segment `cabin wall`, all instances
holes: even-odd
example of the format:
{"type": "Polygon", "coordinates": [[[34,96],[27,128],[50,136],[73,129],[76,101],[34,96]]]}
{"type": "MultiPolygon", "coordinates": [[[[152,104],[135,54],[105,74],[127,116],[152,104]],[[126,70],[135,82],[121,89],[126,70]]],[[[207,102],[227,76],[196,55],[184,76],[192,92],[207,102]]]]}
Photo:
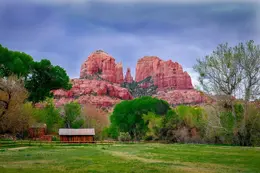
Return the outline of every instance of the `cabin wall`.
{"type": "Polygon", "coordinates": [[[60,138],[60,142],[69,143],[90,143],[94,141],[94,136],[80,135],[79,137],[78,135],[72,136],[61,135],[60,138]]]}
{"type": "Polygon", "coordinates": [[[30,128],[28,129],[29,137],[30,138],[39,138],[43,137],[46,133],[46,128],[30,128]]]}

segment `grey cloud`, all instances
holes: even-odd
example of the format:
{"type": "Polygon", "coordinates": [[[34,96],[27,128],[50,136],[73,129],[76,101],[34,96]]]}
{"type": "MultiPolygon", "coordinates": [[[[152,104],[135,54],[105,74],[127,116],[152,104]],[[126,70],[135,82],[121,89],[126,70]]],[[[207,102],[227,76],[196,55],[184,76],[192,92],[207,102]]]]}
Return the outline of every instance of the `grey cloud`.
{"type": "Polygon", "coordinates": [[[134,4],[112,4],[96,2],[77,4],[72,6],[64,5],[55,5],[35,3],[31,3],[27,0],[25,2],[7,4],[1,3],[0,8],[0,43],[12,49],[24,51],[32,55],[36,59],[47,58],[66,69],[71,77],[77,77],[79,74],[79,69],[81,64],[91,52],[97,49],[103,49],[117,59],[117,62],[123,61],[124,67],[130,67],[134,75],[134,67],[138,59],[145,55],[156,55],[163,59],[171,59],[180,63],[191,73],[193,78],[197,75],[190,70],[196,59],[210,53],[219,43],[226,42],[234,44],[238,42],[250,39],[255,39],[257,30],[253,27],[256,21],[256,7],[251,4],[212,4],[196,5],[134,4]]]}

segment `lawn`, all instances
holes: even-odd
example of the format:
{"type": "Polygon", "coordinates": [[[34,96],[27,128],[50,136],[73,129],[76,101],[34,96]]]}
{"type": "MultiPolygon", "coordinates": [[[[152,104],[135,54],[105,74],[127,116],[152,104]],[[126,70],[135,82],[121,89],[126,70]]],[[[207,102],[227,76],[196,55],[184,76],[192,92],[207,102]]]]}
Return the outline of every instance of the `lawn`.
{"type": "Polygon", "coordinates": [[[49,146],[34,146],[15,148],[5,148],[0,149],[0,173],[7,173],[15,172],[24,173],[40,173],[44,172],[49,173],[53,172],[58,173],[73,173],[84,172],[97,173],[101,172],[136,173],[142,172],[179,173],[237,173],[241,172],[246,173],[255,173],[260,172],[260,148],[237,147],[182,144],[118,144],[108,145],[91,144],[82,146],[70,145],[59,146],[57,145],[49,146]]]}

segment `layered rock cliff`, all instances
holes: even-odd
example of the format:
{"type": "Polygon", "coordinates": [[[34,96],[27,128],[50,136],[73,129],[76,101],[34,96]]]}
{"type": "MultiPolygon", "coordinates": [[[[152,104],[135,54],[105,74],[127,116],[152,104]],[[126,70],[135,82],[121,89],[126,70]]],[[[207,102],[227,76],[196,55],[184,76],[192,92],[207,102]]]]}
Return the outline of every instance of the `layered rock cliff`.
{"type": "MultiPolygon", "coordinates": [[[[120,84],[131,84],[134,80],[131,74],[130,68],[127,69],[125,77],[123,75],[123,67],[122,63],[116,63],[114,58],[105,52],[100,50],[99,50],[92,53],[82,65],[80,72],[80,78],[70,80],[73,86],[71,90],[67,91],[61,90],[57,90],[53,91],[56,107],[72,101],[77,101],[81,104],[91,104],[100,107],[111,107],[123,100],[129,100],[134,98],[126,88],[120,87],[120,84]]],[[[154,96],[168,101],[171,105],[186,104],[195,104],[205,102],[206,98],[202,93],[195,90],[193,88],[189,74],[183,71],[182,66],[176,62],[168,61],[164,61],[155,56],[146,56],[138,60],[136,67],[136,74],[135,79],[138,83],[151,76],[154,83],[158,88],[154,96]]],[[[141,87],[146,87],[150,85],[149,83],[142,83],[141,87]]]]}
{"type": "Polygon", "coordinates": [[[210,101],[208,97],[203,93],[193,89],[189,89],[187,90],[177,90],[161,91],[157,92],[157,94],[153,95],[156,97],[165,100],[170,104],[174,106],[174,105],[187,104],[198,104],[210,101]]]}
{"type": "Polygon", "coordinates": [[[117,83],[119,84],[123,82],[124,81],[123,76],[123,71],[122,64],[116,64],[114,58],[105,52],[101,50],[99,50],[94,52],[93,52],[82,65],[81,68],[80,73],[80,77],[81,79],[85,79],[92,75],[98,74],[99,76],[105,80],[109,81],[113,83],[117,83]]]}
{"type": "Polygon", "coordinates": [[[55,103],[57,107],[61,106],[66,103],[73,101],[76,101],[81,104],[90,104],[94,105],[98,107],[110,107],[114,105],[122,100],[128,100],[132,99],[132,97],[128,90],[126,89],[110,83],[106,81],[93,80],[85,79],[72,79],[71,82],[73,86],[69,91],[59,90],[57,90],[53,91],[55,103]]]}
{"type": "Polygon", "coordinates": [[[165,61],[161,60],[161,59],[155,56],[146,56],[138,60],[136,68],[136,75],[135,79],[137,82],[142,80],[149,76],[152,76],[154,83],[154,84],[158,86],[158,90],[175,89],[177,90],[182,89],[193,89],[191,79],[188,73],[183,71],[183,69],[181,65],[176,62],[172,62],[171,60],[165,61]]]}

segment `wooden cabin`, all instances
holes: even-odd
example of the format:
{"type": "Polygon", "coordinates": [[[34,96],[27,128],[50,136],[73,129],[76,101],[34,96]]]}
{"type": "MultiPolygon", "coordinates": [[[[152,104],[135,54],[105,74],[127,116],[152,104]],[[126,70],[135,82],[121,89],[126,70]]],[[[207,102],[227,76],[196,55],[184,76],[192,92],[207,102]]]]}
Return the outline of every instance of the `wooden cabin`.
{"type": "Polygon", "coordinates": [[[93,143],[94,141],[95,132],[94,128],[87,128],[83,129],[59,129],[60,142],[67,143],[93,143]]]}
{"type": "Polygon", "coordinates": [[[29,139],[30,138],[40,138],[44,136],[45,134],[46,136],[47,128],[46,124],[38,123],[35,124],[33,124],[28,130],[29,139]]]}

